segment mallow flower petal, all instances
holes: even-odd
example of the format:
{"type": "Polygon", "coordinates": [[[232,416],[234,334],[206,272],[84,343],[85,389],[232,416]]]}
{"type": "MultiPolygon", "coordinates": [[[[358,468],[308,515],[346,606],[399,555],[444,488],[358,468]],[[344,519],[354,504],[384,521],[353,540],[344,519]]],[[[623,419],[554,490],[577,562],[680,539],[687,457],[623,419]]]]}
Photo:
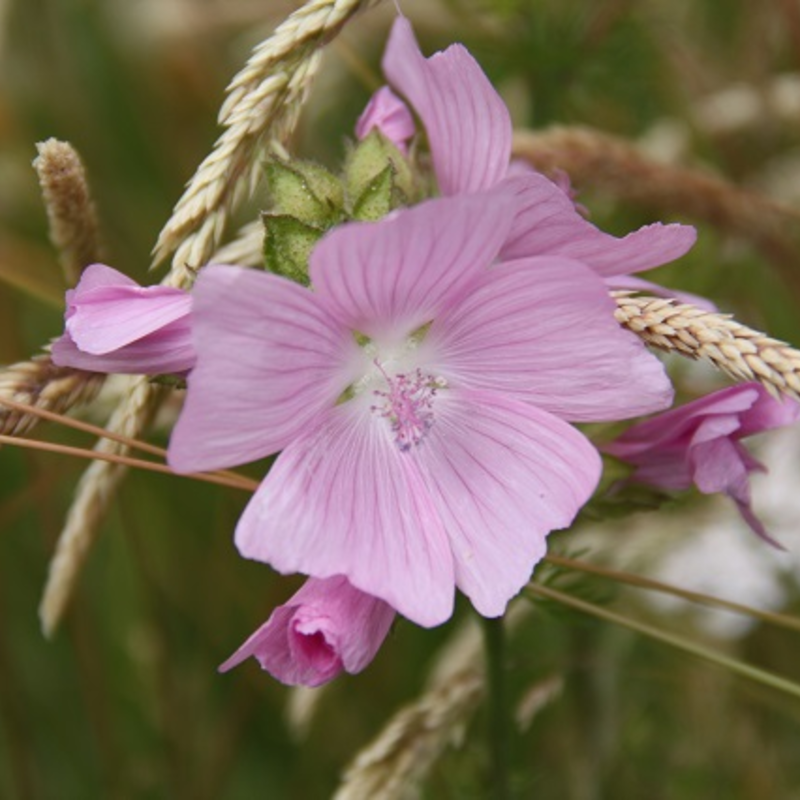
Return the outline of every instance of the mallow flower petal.
{"type": "Polygon", "coordinates": [[[360,672],[371,662],[387,634],[395,617],[395,611],[385,603],[356,589],[342,576],[321,579],[309,578],[288,602],[275,609],[267,621],[228,659],[218,668],[221,673],[230,670],[252,655],[257,659],[262,668],[284,683],[291,685],[318,686],[334,678],[343,671],[353,674],[360,672]]]}
{"type": "Polygon", "coordinates": [[[747,410],[740,416],[741,424],[738,436],[742,438],[761,432],[789,425],[800,419],[800,404],[795,400],[785,396],[778,399],[772,395],[760,384],[753,382],[745,385],[753,388],[757,394],[757,398],[747,410]]]}
{"type": "Polygon", "coordinates": [[[749,500],[749,489],[745,489],[748,485],[748,471],[739,454],[741,446],[723,434],[718,436],[700,437],[699,441],[691,447],[687,455],[692,471],[693,482],[702,493],[709,494],[721,492],[749,500]]]}
{"type": "Polygon", "coordinates": [[[620,238],[603,232],[587,220],[576,210],[572,201],[558,186],[541,174],[532,173],[513,177],[504,181],[504,186],[518,197],[519,204],[513,226],[500,256],[506,260],[546,254],[570,257],[585,263],[600,275],[607,277],[645,270],[667,263],[686,253],[696,241],[696,229],[686,225],[653,223],[620,238]]]}
{"type": "Polygon", "coordinates": [[[76,291],[86,291],[97,288],[109,286],[121,286],[138,287],[139,285],[132,279],[123,273],[113,268],[103,264],[96,263],[88,266],[81,272],[78,284],[75,288],[67,292],[68,297],[76,291]]]}
{"type": "Polygon", "coordinates": [[[647,485],[668,491],[682,491],[691,488],[693,484],[692,471],[687,459],[687,452],[686,445],[669,443],[664,446],[656,448],[646,453],[646,457],[640,459],[635,457],[628,459],[612,451],[611,447],[601,446],[601,450],[624,460],[628,461],[636,467],[635,471],[628,480],[647,485]]]}
{"type": "Polygon", "coordinates": [[[602,450],[633,465],[635,469],[629,480],[669,490],[685,489],[694,484],[702,492],[708,494],[723,492],[735,501],[743,517],[757,535],[777,547],[782,547],[770,537],[750,506],[749,472],[765,470],[738,440],[743,437],[796,421],[800,408],[793,400],[778,400],[769,395],[763,386],[752,382],[721,390],[632,426],[615,441],[602,446],[602,450]]]}
{"type": "Polygon", "coordinates": [[[234,540],[243,556],[268,563],[282,573],[303,573],[319,578],[343,575],[359,590],[384,600],[404,616],[423,626],[437,625],[452,616],[454,589],[454,567],[446,534],[414,461],[397,447],[384,421],[369,411],[369,398],[359,399],[335,407],[316,428],[287,445],[239,519],[234,540]]]}
{"type": "Polygon", "coordinates": [[[749,473],[756,470],[765,471],[764,467],[753,459],[741,443],[725,437],[720,438],[709,438],[692,447],[688,454],[693,480],[698,489],[705,494],[724,493],[734,501],[742,517],[757,536],[778,549],[786,549],[769,534],[763,524],[752,509],[749,473]]]}
{"type": "Polygon", "coordinates": [[[265,272],[230,266],[208,266],[201,272],[194,287],[193,330],[198,362],[188,377],[188,389],[184,408],[173,431],[168,452],[169,464],[179,473],[220,468],[249,462],[280,450],[301,434],[324,409],[331,407],[353,378],[351,360],[358,352],[353,337],[333,320],[314,293],[290,281],[265,272]]]}
{"type": "Polygon", "coordinates": [[[595,488],[601,472],[601,460],[595,448],[580,432],[551,414],[494,392],[453,389],[437,396],[435,424],[414,452],[426,477],[426,482],[449,536],[455,562],[457,586],[469,597],[480,614],[491,617],[502,615],[508,602],[529,579],[533,567],[546,553],[545,537],[553,530],[567,527],[595,488]]]}
{"type": "Polygon", "coordinates": [[[624,419],[667,407],[672,399],[672,387],[660,361],[646,350],[638,338],[621,328],[613,316],[615,306],[602,279],[578,261],[556,257],[539,257],[503,264],[487,272],[472,292],[435,319],[424,342],[436,360],[432,370],[456,384],[495,390],[532,404],[569,421],[592,421],[624,419]]]}
{"type": "Polygon", "coordinates": [[[382,65],[390,84],[408,100],[422,121],[426,131],[435,171],[442,194],[449,195],[479,191],[493,186],[504,177],[508,168],[511,151],[511,120],[506,106],[476,61],[462,45],[455,44],[427,59],[421,53],[408,20],[400,15],[394,23],[384,55],[382,65]]]}
{"type": "Polygon", "coordinates": [[[85,352],[98,355],[108,354],[189,315],[191,311],[192,301],[188,293],[171,287],[159,286],[142,287],[135,285],[106,285],[84,290],[79,283],[68,300],[69,305],[65,329],[79,348],[85,352]]]}
{"type": "Polygon", "coordinates": [[[737,438],[788,424],[796,419],[800,407],[796,402],[786,399],[782,401],[776,400],[759,384],[748,382],[710,393],[691,402],[669,410],[652,418],[638,423],[627,430],[616,440],[603,447],[604,451],[623,459],[632,458],[641,453],[656,452],[670,446],[689,448],[701,423],[706,422],[701,440],[707,440],[712,433],[722,437],[737,432],[737,438]],[[722,418],[721,427],[712,428],[707,421],[722,418]]]}
{"type": "Polygon", "coordinates": [[[108,353],[94,355],[80,350],[67,332],[52,343],[51,352],[55,364],[93,372],[154,375],[185,372],[194,366],[196,358],[192,340],[191,318],[187,315],[152,333],[108,353]]]}
{"type": "Polygon", "coordinates": [[[312,285],[318,294],[326,299],[343,325],[374,338],[384,338],[388,335],[406,336],[414,329],[430,321],[459,296],[466,292],[494,259],[508,231],[513,215],[513,198],[502,192],[429,200],[376,223],[353,223],[340,226],[325,236],[311,253],[310,272],[312,285]]]}

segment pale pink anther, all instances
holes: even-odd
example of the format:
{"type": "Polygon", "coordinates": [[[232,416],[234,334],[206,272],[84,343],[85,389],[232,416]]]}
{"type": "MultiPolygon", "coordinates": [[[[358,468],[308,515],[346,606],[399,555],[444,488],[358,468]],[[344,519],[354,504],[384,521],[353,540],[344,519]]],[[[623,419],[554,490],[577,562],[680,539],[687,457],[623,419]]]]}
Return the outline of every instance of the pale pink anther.
{"type": "Polygon", "coordinates": [[[434,422],[433,402],[438,389],[447,383],[424,374],[419,368],[410,376],[402,373],[391,376],[376,362],[389,387],[388,391],[376,389],[373,395],[383,398],[384,403],[372,407],[379,415],[389,421],[398,447],[403,451],[409,451],[411,447],[420,443],[434,422]]]}

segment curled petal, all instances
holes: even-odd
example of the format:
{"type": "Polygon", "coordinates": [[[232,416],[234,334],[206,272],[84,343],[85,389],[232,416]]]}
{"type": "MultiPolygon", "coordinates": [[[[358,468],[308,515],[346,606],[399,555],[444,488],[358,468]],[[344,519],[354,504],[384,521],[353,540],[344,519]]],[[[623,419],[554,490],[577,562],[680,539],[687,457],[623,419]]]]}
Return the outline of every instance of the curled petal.
{"type": "Polygon", "coordinates": [[[81,350],[94,355],[104,355],[159,331],[168,325],[189,316],[191,309],[191,299],[188,293],[178,289],[162,286],[142,287],[117,271],[103,265],[92,265],[85,270],[76,288],[67,293],[66,331],[81,350]]]}
{"type": "Polygon", "coordinates": [[[287,603],[276,608],[268,619],[218,670],[224,672],[236,666],[250,656],[255,656],[262,668],[284,683],[292,685],[318,686],[333,679],[343,670],[352,674],[360,672],[371,662],[386,636],[395,617],[395,611],[385,603],[352,587],[345,578],[338,576],[321,580],[310,578],[287,603]]]}
{"type": "Polygon", "coordinates": [[[142,287],[118,271],[101,264],[93,264],[85,269],[77,286],[66,293],[65,334],[53,344],[52,353],[55,364],[91,371],[142,374],[156,374],[186,371],[194,365],[195,355],[191,337],[191,298],[185,291],[161,286],[142,287]]]}
{"type": "Polygon", "coordinates": [[[194,366],[196,359],[192,338],[191,320],[189,316],[177,320],[152,333],[108,353],[94,355],[81,350],[67,333],[52,343],[51,349],[53,360],[57,365],[90,371],[108,373],[155,375],[186,372],[194,366]]]}
{"type": "Polygon", "coordinates": [[[735,501],[744,518],[757,535],[774,545],[780,547],[768,534],[751,509],[749,473],[765,468],[748,453],[739,440],[743,437],[793,422],[800,416],[800,407],[796,402],[786,399],[779,401],[769,395],[763,387],[754,382],[718,391],[633,426],[615,441],[604,446],[603,450],[635,466],[631,480],[669,490],[687,489],[693,484],[704,494],[725,493],[735,501]]]}
{"type": "Polygon", "coordinates": [[[749,473],[756,470],[763,471],[764,467],[752,458],[745,448],[738,442],[728,438],[715,438],[703,442],[690,450],[689,459],[693,482],[703,494],[723,493],[729,496],[735,503],[742,517],[757,536],[778,549],[786,549],[776,540],[770,536],[763,524],[752,509],[749,473]]]}
{"type": "Polygon", "coordinates": [[[702,423],[704,427],[696,442],[707,441],[711,438],[736,434],[736,439],[789,424],[798,418],[800,406],[790,399],[776,400],[758,383],[748,382],[714,392],[632,426],[617,439],[602,448],[607,452],[625,460],[631,460],[642,454],[671,447],[688,448],[702,423]],[[713,429],[707,420],[718,419],[713,429]]]}
{"type": "Polygon", "coordinates": [[[652,268],[674,260],[687,252],[696,241],[696,231],[689,225],[653,223],[620,238],[603,232],[587,220],[576,210],[572,201],[557,185],[540,174],[531,173],[510,178],[503,183],[519,200],[515,221],[501,254],[505,260],[548,254],[569,257],[581,261],[603,277],[622,275],[652,268]]]}

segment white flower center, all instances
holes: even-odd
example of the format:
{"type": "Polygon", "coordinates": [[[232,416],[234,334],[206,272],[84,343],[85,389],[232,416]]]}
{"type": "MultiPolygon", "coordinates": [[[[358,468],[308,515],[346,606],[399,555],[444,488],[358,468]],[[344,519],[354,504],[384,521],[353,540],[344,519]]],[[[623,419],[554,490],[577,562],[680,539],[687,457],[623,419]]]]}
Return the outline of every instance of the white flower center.
{"type": "Polygon", "coordinates": [[[375,399],[369,410],[387,421],[397,447],[405,453],[421,443],[434,423],[434,402],[438,391],[448,386],[446,379],[433,375],[417,365],[421,359],[417,350],[420,343],[420,336],[410,336],[398,347],[381,348],[371,341],[363,345],[364,354],[369,358],[369,370],[351,388],[356,395],[369,391],[375,399]]]}

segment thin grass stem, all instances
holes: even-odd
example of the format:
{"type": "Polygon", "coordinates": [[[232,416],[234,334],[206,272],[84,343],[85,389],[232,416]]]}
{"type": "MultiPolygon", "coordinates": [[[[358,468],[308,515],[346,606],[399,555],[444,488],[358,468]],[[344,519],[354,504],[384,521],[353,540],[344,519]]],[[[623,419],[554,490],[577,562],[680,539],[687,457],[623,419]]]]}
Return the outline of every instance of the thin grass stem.
{"type": "Polygon", "coordinates": [[[258,486],[258,482],[232,473],[223,475],[219,473],[195,473],[183,475],[172,471],[167,465],[154,462],[111,453],[103,453],[93,450],[41,441],[4,435],[0,435],[0,445],[4,444],[31,449],[56,453],[94,460],[99,460],[147,470],[154,472],[192,479],[253,492],[258,486]]]}
{"type": "MultiPolygon", "coordinates": [[[[166,450],[155,445],[117,433],[65,415],[8,399],[0,397],[0,405],[4,405],[14,410],[33,415],[49,421],[122,444],[132,449],[158,456],[166,460],[167,454],[166,450]]],[[[232,479],[246,482],[246,487],[250,488],[250,480],[234,472],[226,470],[220,470],[212,474],[225,477],[232,479]]]]}
{"type": "Polygon", "coordinates": [[[554,589],[536,584],[529,584],[526,590],[527,594],[549,599],[603,620],[628,629],[710,662],[735,674],[800,699],[800,685],[794,682],[748,664],[736,659],[730,658],[685,638],[659,629],[646,623],[632,619],[554,589]]]}
{"type": "Polygon", "coordinates": [[[491,756],[491,785],[489,796],[496,800],[509,800],[508,778],[508,734],[509,718],[506,699],[505,672],[505,634],[503,618],[481,618],[484,638],[484,647],[486,662],[489,748],[491,756]]]}
{"type": "Polygon", "coordinates": [[[598,566],[562,556],[548,555],[544,560],[552,565],[596,575],[639,588],[672,595],[691,602],[720,608],[728,611],[757,619],[766,623],[800,632],[800,619],[786,615],[762,610],[724,599],[686,589],[645,577],[626,572],[598,566]]]}

